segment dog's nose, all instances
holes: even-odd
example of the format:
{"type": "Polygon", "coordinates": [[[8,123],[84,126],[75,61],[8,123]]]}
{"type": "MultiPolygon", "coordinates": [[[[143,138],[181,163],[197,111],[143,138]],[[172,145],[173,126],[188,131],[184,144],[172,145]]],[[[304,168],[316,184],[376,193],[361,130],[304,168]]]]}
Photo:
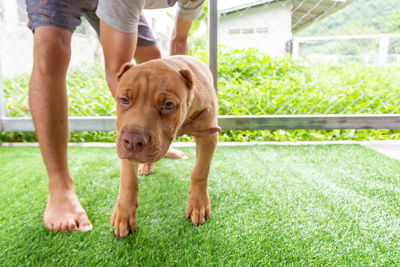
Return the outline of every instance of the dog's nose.
{"type": "Polygon", "coordinates": [[[143,133],[133,132],[127,132],[122,134],[122,141],[123,145],[127,151],[134,152],[141,152],[143,149],[148,143],[148,137],[147,135],[143,133]]]}

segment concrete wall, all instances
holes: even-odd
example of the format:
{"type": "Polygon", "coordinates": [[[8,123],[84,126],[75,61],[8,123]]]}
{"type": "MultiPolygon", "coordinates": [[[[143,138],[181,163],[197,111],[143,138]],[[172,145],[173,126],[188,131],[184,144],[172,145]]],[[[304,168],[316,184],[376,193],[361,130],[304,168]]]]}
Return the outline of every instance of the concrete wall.
{"type": "MultiPolygon", "coordinates": [[[[33,59],[33,35],[29,28],[26,26],[28,21],[25,3],[25,0],[0,0],[0,69],[3,77],[11,77],[18,74],[31,72],[33,59]]],[[[89,24],[87,26],[87,32],[83,34],[74,33],[72,39],[71,47],[72,53],[70,65],[79,65],[84,63],[97,62],[103,63],[103,58],[100,44],[96,34],[89,24]]],[[[149,24],[153,28],[153,32],[159,44],[161,50],[164,56],[169,55],[169,39],[173,25],[173,20],[164,13],[168,11],[175,15],[175,9],[166,9],[155,11],[146,11],[145,14],[149,24]]]]}
{"type": "MultiPolygon", "coordinates": [[[[11,77],[18,74],[31,72],[33,59],[33,34],[26,25],[28,20],[26,12],[25,1],[5,0],[0,0],[1,17],[0,18],[0,63],[1,73],[3,77],[11,77]]],[[[95,62],[101,54],[100,46],[95,32],[90,28],[86,34],[74,34],[72,38],[72,48],[71,65],[78,65],[87,62],[95,62]]]]}
{"type": "MultiPolygon", "coordinates": [[[[14,26],[7,25],[7,27],[0,23],[0,64],[3,77],[8,77],[27,72],[27,73],[31,73],[33,58],[33,34],[26,26],[18,25],[12,25],[14,26]]],[[[77,65],[88,62],[95,62],[97,56],[101,56],[100,46],[95,36],[74,35],[72,38],[72,53],[70,65],[77,65]]]]}

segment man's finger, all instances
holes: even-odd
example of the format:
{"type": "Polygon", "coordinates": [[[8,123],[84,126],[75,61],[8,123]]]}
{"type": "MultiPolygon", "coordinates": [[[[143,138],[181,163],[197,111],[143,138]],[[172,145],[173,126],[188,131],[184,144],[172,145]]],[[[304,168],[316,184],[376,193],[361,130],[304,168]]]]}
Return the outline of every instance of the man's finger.
{"type": "Polygon", "coordinates": [[[211,134],[217,132],[221,131],[221,127],[217,126],[218,127],[207,128],[209,129],[199,131],[195,131],[189,132],[189,136],[190,135],[197,137],[200,137],[211,134]]]}
{"type": "Polygon", "coordinates": [[[207,109],[202,110],[198,115],[189,122],[188,122],[183,125],[182,125],[177,134],[177,136],[180,136],[185,133],[188,133],[190,135],[192,135],[188,130],[195,127],[197,123],[202,121],[206,116],[208,116],[211,111],[209,108],[205,108],[207,109]]]}
{"type": "Polygon", "coordinates": [[[190,124],[193,128],[196,124],[198,122],[202,120],[209,114],[211,110],[208,108],[207,108],[202,111],[194,118],[193,119],[190,123],[190,124]]]}

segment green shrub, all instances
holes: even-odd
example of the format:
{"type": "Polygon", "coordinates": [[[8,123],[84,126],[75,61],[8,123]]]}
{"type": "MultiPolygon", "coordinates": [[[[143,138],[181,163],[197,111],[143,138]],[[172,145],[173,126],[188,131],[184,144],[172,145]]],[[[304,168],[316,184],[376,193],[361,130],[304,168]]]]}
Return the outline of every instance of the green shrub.
{"type": "MultiPolygon", "coordinates": [[[[254,49],[234,50],[221,47],[219,51],[219,65],[218,96],[221,115],[271,115],[294,114],[386,114],[397,113],[400,106],[400,68],[396,66],[365,66],[359,63],[333,64],[302,64],[289,58],[272,58],[254,49]]],[[[115,105],[105,81],[104,71],[100,66],[85,65],[72,68],[68,74],[68,86],[69,112],[71,116],[106,116],[115,115],[115,105]]],[[[398,139],[400,131],[384,130],[331,130],[327,131],[303,130],[266,130],[262,131],[227,131],[220,134],[220,141],[285,141],[308,140],[360,140],[383,139],[398,139]]],[[[28,75],[24,74],[4,81],[7,115],[12,116],[28,116],[29,112],[27,99],[28,75]]],[[[111,142],[115,140],[115,132],[71,132],[71,141],[75,142],[90,141],[111,142]]],[[[0,141],[31,141],[35,139],[31,133],[0,133],[0,141]]],[[[197,52],[195,56],[207,63],[208,55],[204,52],[197,52]]],[[[179,141],[190,141],[191,137],[180,137],[179,141]]]]}

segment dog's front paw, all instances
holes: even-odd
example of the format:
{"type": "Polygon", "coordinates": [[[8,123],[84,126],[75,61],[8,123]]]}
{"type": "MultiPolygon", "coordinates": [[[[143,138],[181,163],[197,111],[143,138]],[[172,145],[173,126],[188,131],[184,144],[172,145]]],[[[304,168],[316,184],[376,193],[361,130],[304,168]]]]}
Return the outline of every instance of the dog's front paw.
{"type": "Polygon", "coordinates": [[[190,217],[193,224],[197,226],[200,225],[204,224],[207,219],[211,216],[211,206],[210,199],[208,193],[209,192],[203,193],[198,193],[190,192],[189,194],[189,198],[188,205],[186,211],[186,218],[190,217]]]}
{"type": "Polygon", "coordinates": [[[146,163],[144,164],[140,167],[139,172],[142,176],[146,176],[151,174],[152,172],[153,174],[154,167],[154,163],[146,163]]]}
{"type": "Polygon", "coordinates": [[[119,203],[119,201],[118,201],[114,209],[113,214],[111,218],[111,227],[114,227],[114,232],[115,236],[122,238],[124,238],[131,232],[133,233],[136,229],[137,225],[136,218],[137,213],[138,203],[137,203],[133,205],[124,205],[119,203]]]}

